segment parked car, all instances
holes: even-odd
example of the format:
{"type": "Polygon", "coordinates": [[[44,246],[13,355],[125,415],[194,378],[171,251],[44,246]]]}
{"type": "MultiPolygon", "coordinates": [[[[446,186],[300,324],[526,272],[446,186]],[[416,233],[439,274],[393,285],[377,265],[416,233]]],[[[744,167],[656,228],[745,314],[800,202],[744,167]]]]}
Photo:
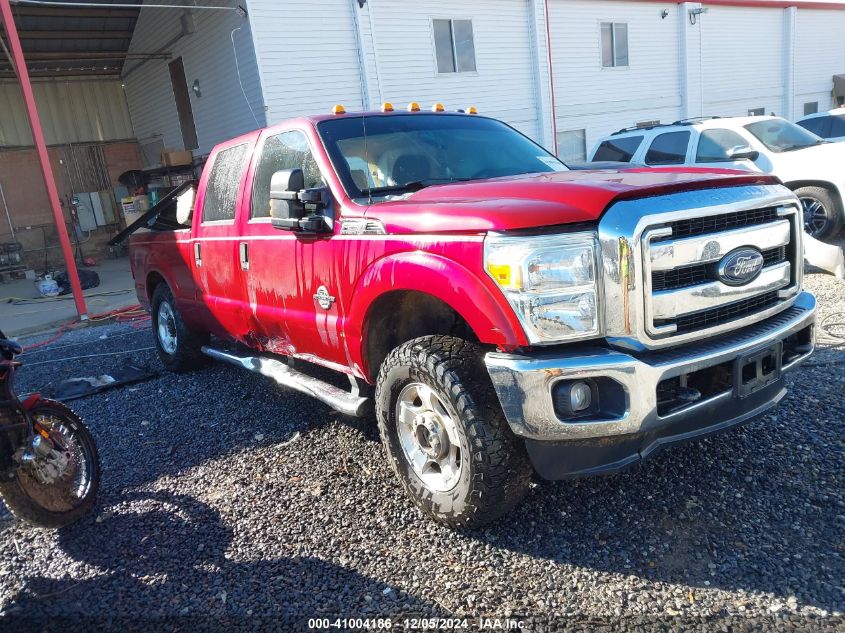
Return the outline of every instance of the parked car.
{"type": "Polygon", "coordinates": [[[801,127],[777,116],[744,117],[691,119],[641,128],[626,128],[599,140],[591,152],[590,159],[596,161],[624,161],[641,163],[651,166],[683,165],[713,168],[732,168],[772,174],[794,191],[802,202],[805,230],[816,239],[824,239],[839,233],[843,224],[845,193],[845,145],[831,144],[801,127]]]}
{"type": "Polygon", "coordinates": [[[825,112],[808,115],[797,121],[797,124],[822,138],[836,142],[845,141],[845,107],[843,107],[825,112]]]}
{"type": "Polygon", "coordinates": [[[558,159],[503,122],[471,114],[412,112],[337,114],[296,119],[225,142],[212,151],[198,185],[193,218],[144,221],[153,230],[131,236],[130,259],[139,300],[149,309],[159,358],[172,371],[189,370],[209,356],[262,374],[351,415],[365,415],[373,405],[389,465],[412,500],[428,515],[450,526],[480,526],[506,513],[524,496],[533,470],[550,479],[609,473],[635,463],[667,445],[731,427],[771,410],[785,395],[784,373],[812,353],[815,298],[802,290],[802,239],[800,202],[772,176],[715,170],[657,169],[569,171],[558,159]],[[348,390],[310,370],[316,364],[349,378],[348,390]]]}

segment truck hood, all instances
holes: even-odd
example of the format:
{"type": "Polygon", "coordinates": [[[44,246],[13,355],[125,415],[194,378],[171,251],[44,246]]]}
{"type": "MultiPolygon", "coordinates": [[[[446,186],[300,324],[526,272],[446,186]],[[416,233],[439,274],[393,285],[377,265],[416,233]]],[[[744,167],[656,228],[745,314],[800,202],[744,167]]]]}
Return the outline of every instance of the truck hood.
{"type": "Polygon", "coordinates": [[[779,180],[770,176],[744,171],[721,169],[635,168],[624,170],[569,171],[533,174],[430,186],[400,199],[373,204],[366,210],[366,217],[381,221],[388,233],[480,232],[525,229],[596,221],[610,205],[618,200],[645,197],[687,190],[759,184],[777,184],[779,180]]]}

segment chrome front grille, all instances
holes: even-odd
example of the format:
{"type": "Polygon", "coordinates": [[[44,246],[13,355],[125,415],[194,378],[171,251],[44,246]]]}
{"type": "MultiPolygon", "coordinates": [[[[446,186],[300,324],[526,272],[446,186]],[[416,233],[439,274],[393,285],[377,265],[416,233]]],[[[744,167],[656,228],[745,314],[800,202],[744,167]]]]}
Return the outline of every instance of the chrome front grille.
{"type": "Polygon", "coordinates": [[[705,310],[668,320],[655,319],[655,324],[659,327],[671,324],[675,326],[676,332],[681,333],[693,332],[704,329],[725,324],[738,319],[772,307],[777,304],[779,300],[777,291],[771,291],[751,298],[733,302],[727,305],[705,310]]]}
{"type": "Polygon", "coordinates": [[[763,224],[777,220],[777,207],[746,210],[701,217],[679,220],[669,223],[674,238],[713,233],[748,226],[763,224]]]}
{"type": "Polygon", "coordinates": [[[689,192],[619,203],[610,209],[599,225],[605,276],[607,337],[627,347],[653,349],[708,337],[751,324],[789,307],[799,292],[803,269],[802,228],[798,203],[793,194],[780,185],[743,187],[689,192]],[[743,247],[753,247],[763,255],[762,270],[750,282],[730,286],[719,274],[720,264],[728,254],[743,247]],[[617,298],[622,304],[622,315],[615,314],[613,303],[617,298]]]}
{"type": "Polygon", "coordinates": [[[713,329],[776,306],[783,291],[795,286],[794,264],[785,257],[792,244],[798,215],[796,206],[783,205],[772,207],[680,220],[648,227],[644,232],[643,273],[649,277],[644,285],[645,297],[646,331],[654,338],[713,329]],[[733,250],[751,245],[763,253],[763,267],[756,279],[743,285],[731,286],[720,280],[718,270],[721,260],[733,250]],[[703,228],[717,227],[731,227],[707,232],[703,228]],[[673,284],[666,288],[666,278],[673,284]]]}
{"type": "MultiPolygon", "coordinates": [[[[680,267],[670,270],[652,270],[652,292],[687,287],[718,279],[718,262],[709,262],[680,267]]],[[[764,267],[772,266],[786,261],[787,253],[787,245],[766,249],[762,251],[764,267]]]]}

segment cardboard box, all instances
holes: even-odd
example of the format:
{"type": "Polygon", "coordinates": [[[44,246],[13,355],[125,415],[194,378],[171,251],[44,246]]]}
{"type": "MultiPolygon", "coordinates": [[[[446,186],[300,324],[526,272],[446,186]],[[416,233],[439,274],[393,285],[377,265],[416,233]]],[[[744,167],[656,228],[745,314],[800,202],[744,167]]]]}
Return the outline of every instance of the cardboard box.
{"type": "Polygon", "coordinates": [[[180,166],[191,165],[193,160],[193,156],[191,151],[164,150],[161,155],[162,165],[165,166],[180,166]]]}

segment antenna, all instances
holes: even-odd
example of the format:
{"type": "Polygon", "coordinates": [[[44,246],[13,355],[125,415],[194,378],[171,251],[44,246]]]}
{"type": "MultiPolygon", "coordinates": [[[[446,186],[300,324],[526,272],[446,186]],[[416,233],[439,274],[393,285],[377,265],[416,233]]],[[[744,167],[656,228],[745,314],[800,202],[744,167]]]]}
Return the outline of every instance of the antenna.
{"type": "Polygon", "coordinates": [[[364,147],[364,159],[367,170],[367,181],[368,204],[372,205],[373,202],[372,197],[372,188],[369,181],[372,175],[370,172],[370,167],[368,149],[367,140],[366,117],[366,110],[362,114],[363,139],[364,147]]]}

